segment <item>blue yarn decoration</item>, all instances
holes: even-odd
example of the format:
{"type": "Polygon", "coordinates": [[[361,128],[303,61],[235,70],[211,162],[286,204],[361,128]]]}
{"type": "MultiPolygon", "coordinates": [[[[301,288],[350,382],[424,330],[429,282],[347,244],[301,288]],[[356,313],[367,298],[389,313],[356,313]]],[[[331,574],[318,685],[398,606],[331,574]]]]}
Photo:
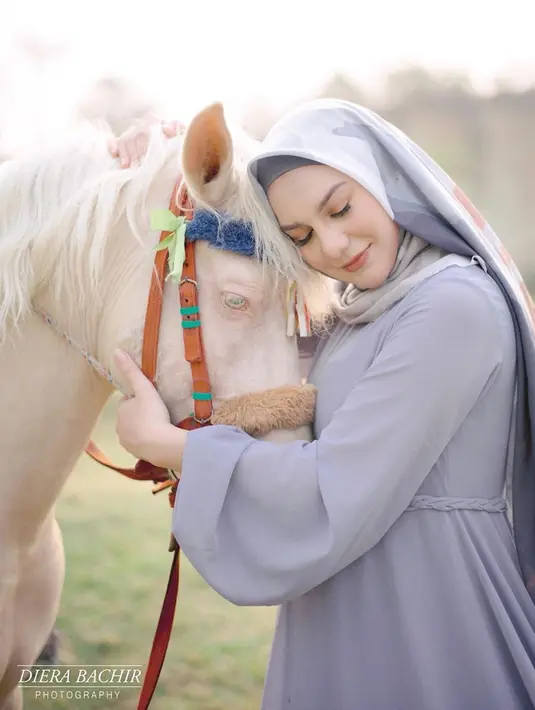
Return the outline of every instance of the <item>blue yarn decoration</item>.
{"type": "Polygon", "coordinates": [[[187,241],[205,240],[216,248],[248,256],[255,256],[255,238],[250,223],[240,220],[233,220],[223,214],[216,215],[206,210],[195,210],[193,219],[187,222],[186,233],[187,241]]]}

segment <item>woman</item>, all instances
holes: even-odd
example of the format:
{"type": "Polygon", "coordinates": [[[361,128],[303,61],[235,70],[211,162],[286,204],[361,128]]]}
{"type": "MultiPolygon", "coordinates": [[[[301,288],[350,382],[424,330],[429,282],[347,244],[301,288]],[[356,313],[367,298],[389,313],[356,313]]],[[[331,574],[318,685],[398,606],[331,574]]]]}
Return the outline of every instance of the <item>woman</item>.
{"type": "Polygon", "coordinates": [[[235,427],[217,426],[187,433],[174,428],[156,391],[127,356],[118,353],[118,363],[136,395],[120,406],[117,428],[122,445],[136,455],[162,466],[183,468],[173,519],[173,533],[192,563],[214,589],[236,604],[281,604],[264,694],[264,710],[522,710],[535,707],[535,608],[530,593],[533,567],[534,469],[530,446],[535,353],[529,301],[510,258],[489,228],[447,176],[403,134],[371,112],[346,102],[317,100],[280,119],[249,166],[249,174],[265,207],[280,226],[280,240],[291,240],[308,265],[342,284],[333,307],[339,321],[317,356],[308,379],[318,387],[314,441],[281,445],[256,441],[235,427]],[[504,488],[512,480],[514,535],[508,520],[504,488]]]}

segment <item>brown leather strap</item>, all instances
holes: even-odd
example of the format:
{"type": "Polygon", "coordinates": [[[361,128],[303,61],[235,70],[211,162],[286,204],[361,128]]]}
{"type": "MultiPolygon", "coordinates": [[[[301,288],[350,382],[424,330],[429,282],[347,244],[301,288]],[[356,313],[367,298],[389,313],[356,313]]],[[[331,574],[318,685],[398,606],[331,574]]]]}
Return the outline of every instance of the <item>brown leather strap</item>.
{"type": "MultiPolygon", "coordinates": [[[[184,336],[185,358],[190,363],[193,387],[193,393],[210,394],[211,388],[204,353],[202,334],[202,325],[196,327],[184,328],[184,336]]],[[[182,278],[179,289],[179,293],[181,308],[198,308],[198,291],[194,251],[194,243],[187,242],[185,250],[185,259],[182,272],[182,278]]],[[[194,399],[194,413],[196,421],[200,425],[208,421],[212,413],[212,401],[194,399]]],[[[200,321],[200,314],[198,312],[182,315],[183,321],[188,322],[200,321]]]]}
{"type": "Polygon", "coordinates": [[[167,469],[161,468],[142,460],[138,461],[134,468],[116,466],[91,440],[86,447],[86,452],[96,461],[107,468],[113,470],[130,479],[140,481],[151,481],[158,483],[170,480],[170,475],[167,469]]]}
{"type": "MultiPolygon", "coordinates": [[[[157,366],[157,360],[160,324],[163,305],[163,292],[168,254],[167,248],[156,252],[154,266],[148,296],[144,327],[141,366],[142,373],[154,384],[157,366]]],[[[182,208],[189,202],[188,194],[182,189],[180,203],[177,198],[181,187],[178,181],[174,187],[169,204],[169,210],[176,215],[184,213],[182,208]]],[[[160,236],[160,242],[168,236],[170,232],[163,231],[160,236]]]]}
{"type": "MultiPolygon", "coordinates": [[[[180,549],[172,536],[170,549],[174,551],[168,583],[143,682],[137,710],[147,710],[153,696],[163,665],[171,635],[179,586],[179,569],[180,549]]],[[[185,358],[190,363],[193,383],[193,393],[210,393],[211,389],[205,361],[201,327],[199,322],[194,328],[183,327],[183,334],[185,358]]],[[[183,312],[182,319],[187,322],[200,321],[195,262],[194,244],[186,241],[185,250],[185,258],[179,290],[180,305],[183,310],[193,308],[194,312],[183,312]]],[[[212,401],[198,400],[194,399],[194,417],[188,417],[177,425],[183,429],[192,430],[209,424],[212,411],[212,401]]],[[[175,207],[177,200],[182,208],[190,205],[185,190],[178,198],[172,197],[170,209],[176,214],[175,207]]],[[[177,482],[172,485],[170,496],[171,505],[174,506],[177,482]]],[[[146,467],[148,462],[138,462],[136,468],[146,467]]],[[[157,474],[162,470],[154,469],[157,474]]]]}
{"type": "Polygon", "coordinates": [[[117,472],[126,477],[136,480],[154,480],[150,477],[146,478],[137,474],[135,468],[117,466],[97,447],[93,441],[90,441],[86,448],[86,453],[92,457],[96,461],[104,466],[117,472]]]}
{"type": "MultiPolygon", "coordinates": [[[[185,358],[190,364],[192,374],[193,394],[212,394],[205,358],[200,321],[194,245],[190,242],[185,243],[185,258],[179,290],[180,305],[183,310],[182,315],[183,321],[195,321],[193,327],[183,327],[183,333],[185,358]]],[[[165,658],[172,629],[179,585],[179,571],[180,549],[172,536],[170,550],[174,552],[167,586],[140,694],[137,710],[147,710],[153,696],[165,658]]],[[[143,338],[141,369],[154,385],[156,375],[159,334],[163,302],[163,294],[168,254],[168,249],[157,251],[148,296],[143,338]]],[[[169,488],[170,505],[174,507],[178,481],[172,478],[168,471],[140,459],[133,468],[115,466],[91,440],[85,450],[95,461],[131,479],[155,482],[153,493],[169,488]]],[[[212,412],[212,398],[198,399],[194,397],[194,415],[182,420],[177,426],[186,430],[191,430],[209,425],[212,412]]],[[[192,206],[184,186],[176,183],[168,208],[177,216],[191,210],[192,206]]],[[[160,242],[168,236],[170,232],[161,232],[160,242]]]]}
{"type": "MultiPolygon", "coordinates": [[[[156,374],[160,324],[163,305],[163,290],[167,265],[168,249],[163,249],[156,253],[147,302],[143,335],[141,369],[147,378],[154,384],[156,374]]],[[[184,330],[185,357],[190,363],[195,362],[197,366],[197,378],[192,366],[192,380],[198,382],[199,392],[210,392],[210,386],[204,358],[201,333],[199,329],[184,330]],[[198,381],[203,378],[207,383],[198,381]]],[[[154,479],[139,476],[135,468],[121,467],[113,464],[94,442],[90,441],[85,449],[87,454],[98,463],[127,477],[136,480],[163,480],[169,476],[160,474],[154,479]]],[[[186,245],[186,258],[183,271],[183,279],[188,278],[193,283],[185,282],[185,286],[189,288],[185,302],[180,291],[180,298],[182,305],[188,305],[188,299],[192,305],[198,306],[194,249],[193,244],[189,242],[186,245]]],[[[179,181],[175,184],[169,203],[169,210],[176,215],[183,215],[192,210],[192,205],[184,185],[179,181]]],[[[211,415],[211,402],[195,403],[195,415],[199,422],[189,417],[177,424],[178,428],[193,429],[211,415]]],[[[160,235],[160,243],[171,233],[164,231],[160,235]]],[[[182,282],[179,290],[183,288],[182,282]]]]}
{"type": "Polygon", "coordinates": [[[147,710],[152,698],[162,669],[166,654],[173,623],[179,584],[180,556],[180,550],[177,545],[174,552],[167,586],[155,634],[143,683],[138,702],[137,710],[147,710]]]}

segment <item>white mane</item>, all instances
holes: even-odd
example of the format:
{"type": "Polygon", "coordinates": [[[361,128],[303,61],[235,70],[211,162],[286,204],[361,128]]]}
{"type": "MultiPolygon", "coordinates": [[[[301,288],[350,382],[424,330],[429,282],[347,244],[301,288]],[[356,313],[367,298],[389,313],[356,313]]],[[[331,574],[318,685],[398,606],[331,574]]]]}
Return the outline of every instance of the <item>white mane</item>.
{"type": "Polygon", "coordinates": [[[148,229],[141,224],[140,211],[149,188],[166,164],[175,164],[177,177],[179,169],[179,147],[176,140],[165,140],[159,132],[154,132],[146,159],[141,167],[135,170],[119,169],[115,160],[110,157],[107,146],[108,134],[92,126],[85,126],[60,144],[38,149],[30,155],[7,161],[0,166],[0,342],[5,338],[10,327],[17,325],[30,311],[32,300],[41,289],[54,284],[56,298],[66,291],[80,302],[84,299],[98,299],[98,287],[103,255],[108,237],[118,219],[124,214],[139,239],[140,229],[148,229]],[[81,291],[83,285],[89,288],[89,293],[81,291]]]}
{"type": "MultiPolygon", "coordinates": [[[[108,151],[108,132],[87,124],[57,144],[38,148],[29,154],[0,164],[0,342],[31,311],[32,301],[42,289],[54,286],[56,299],[68,293],[74,308],[86,301],[99,302],[99,278],[108,237],[119,218],[125,216],[134,234],[141,240],[141,234],[149,229],[142,211],[148,191],[165,168],[178,177],[180,172],[180,138],[166,140],[158,129],[153,130],[146,155],[140,167],[135,169],[120,169],[108,151]]],[[[297,281],[306,296],[313,315],[325,313],[325,280],[308,268],[293,245],[281,238],[280,232],[259,201],[245,173],[245,162],[255,144],[243,133],[237,145],[244,152],[235,165],[240,175],[232,202],[234,216],[252,222],[258,249],[266,266],[285,278],[297,281]]],[[[168,200],[169,195],[162,195],[163,200],[168,200]]]]}

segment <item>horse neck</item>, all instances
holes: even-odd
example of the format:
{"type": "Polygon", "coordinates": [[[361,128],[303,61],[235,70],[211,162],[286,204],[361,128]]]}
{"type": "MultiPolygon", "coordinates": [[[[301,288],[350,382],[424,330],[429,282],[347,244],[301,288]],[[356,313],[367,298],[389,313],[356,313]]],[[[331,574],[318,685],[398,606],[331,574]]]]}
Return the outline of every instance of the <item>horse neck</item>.
{"type": "Polygon", "coordinates": [[[37,316],[33,315],[24,322],[16,336],[4,344],[0,350],[0,370],[3,380],[0,437],[0,527],[4,532],[1,536],[14,536],[19,540],[32,541],[52,508],[69,474],[72,470],[111,391],[109,384],[98,377],[82,356],[37,316]]]}

